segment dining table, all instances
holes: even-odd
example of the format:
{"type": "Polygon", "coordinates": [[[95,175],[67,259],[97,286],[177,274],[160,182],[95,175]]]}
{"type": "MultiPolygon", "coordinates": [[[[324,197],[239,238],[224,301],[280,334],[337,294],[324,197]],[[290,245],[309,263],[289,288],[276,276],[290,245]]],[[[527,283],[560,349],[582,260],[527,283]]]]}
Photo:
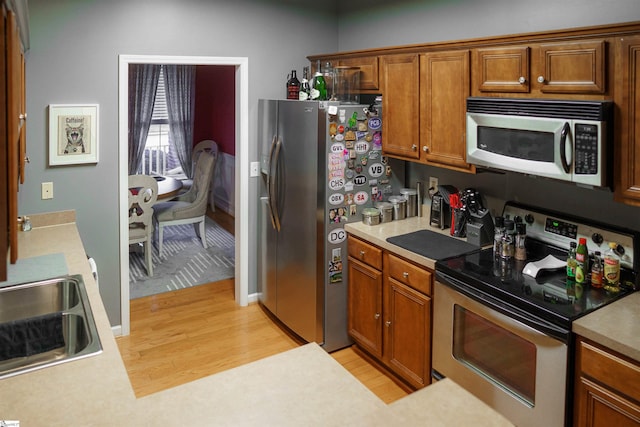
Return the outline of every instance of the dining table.
{"type": "Polygon", "coordinates": [[[179,193],[183,186],[182,181],[178,179],[172,177],[161,175],[153,175],[153,178],[157,181],[158,187],[158,200],[165,200],[170,198],[174,196],[179,193]]]}

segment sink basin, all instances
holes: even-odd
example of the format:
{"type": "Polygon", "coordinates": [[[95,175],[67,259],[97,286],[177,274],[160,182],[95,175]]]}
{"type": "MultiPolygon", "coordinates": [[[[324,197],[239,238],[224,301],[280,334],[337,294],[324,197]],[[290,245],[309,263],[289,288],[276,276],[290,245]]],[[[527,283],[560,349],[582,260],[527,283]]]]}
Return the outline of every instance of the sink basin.
{"type": "Polygon", "coordinates": [[[98,354],[102,349],[87,295],[85,285],[81,275],[73,275],[31,283],[9,286],[0,288],[0,379],[98,354]]]}

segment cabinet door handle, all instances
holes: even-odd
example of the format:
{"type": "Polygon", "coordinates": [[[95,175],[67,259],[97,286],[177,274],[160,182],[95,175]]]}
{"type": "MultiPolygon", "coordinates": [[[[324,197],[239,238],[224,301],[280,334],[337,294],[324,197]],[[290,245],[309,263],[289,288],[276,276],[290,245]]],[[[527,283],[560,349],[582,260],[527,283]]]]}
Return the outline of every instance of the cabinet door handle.
{"type": "Polygon", "coordinates": [[[403,272],[403,276],[404,278],[408,278],[409,277],[409,273],[407,272],[403,272]]]}
{"type": "Polygon", "coordinates": [[[412,151],[416,151],[417,150],[417,146],[416,144],[412,144],[412,148],[411,146],[412,151]]]}
{"type": "Polygon", "coordinates": [[[361,258],[365,256],[365,251],[361,250],[360,252],[360,256],[361,258]]]}
{"type": "Polygon", "coordinates": [[[376,318],[376,320],[380,318],[380,313],[375,313],[374,318],[375,320],[376,318]]]}
{"type": "Polygon", "coordinates": [[[545,78],[543,76],[539,76],[537,79],[538,83],[545,83],[545,78]]]}
{"type": "Polygon", "coordinates": [[[424,152],[428,152],[429,150],[428,146],[424,145],[426,146],[423,146],[423,150],[424,152]]]}
{"type": "Polygon", "coordinates": [[[391,323],[391,321],[386,321],[385,323],[386,327],[390,327],[391,323]]]}
{"type": "Polygon", "coordinates": [[[525,77],[521,76],[522,77],[519,77],[518,81],[521,85],[522,84],[526,83],[526,81],[525,77]]]}

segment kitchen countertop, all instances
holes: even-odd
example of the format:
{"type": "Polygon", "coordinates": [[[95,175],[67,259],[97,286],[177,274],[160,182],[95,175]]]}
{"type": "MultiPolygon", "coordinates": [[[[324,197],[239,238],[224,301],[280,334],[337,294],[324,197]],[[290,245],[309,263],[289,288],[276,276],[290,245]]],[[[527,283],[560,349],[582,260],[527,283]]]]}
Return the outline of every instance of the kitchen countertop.
{"type": "MultiPolygon", "coordinates": [[[[640,362],[640,335],[637,328],[640,323],[640,292],[636,292],[593,312],[573,322],[573,332],[640,362]]],[[[345,225],[345,230],[349,233],[395,253],[428,268],[434,269],[435,261],[386,242],[386,238],[424,229],[449,235],[448,230],[440,230],[429,225],[428,216],[410,218],[372,226],[359,222],[350,223],[345,225]]]]}
{"type": "Polygon", "coordinates": [[[184,425],[280,425],[363,425],[370,426],[407,425],[512,425],[500,415],[450,380],[444,380],[414,393],[387,406],[314,342],[310,344],[236,368],[138,399],[133,392],[94,279],[75,222],[75,214],[72,210],[59,213],[32,216],[33,231],[19,233],[19,258],[24,259],[55,253],[64,254],[69,274],[82,274],[104,351],[97,355],[0,380],[0,420],[18,420],[23,426],[90,426],[179,424],[184,425]]]}

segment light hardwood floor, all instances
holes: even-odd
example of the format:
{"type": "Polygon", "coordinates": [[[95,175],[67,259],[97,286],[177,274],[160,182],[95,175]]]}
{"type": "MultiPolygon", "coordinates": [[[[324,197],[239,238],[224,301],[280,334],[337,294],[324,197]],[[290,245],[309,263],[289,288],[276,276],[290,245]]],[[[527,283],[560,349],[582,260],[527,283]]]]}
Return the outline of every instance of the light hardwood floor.
{"type": "MultiPolygon", "coordinates": [[[[116,338],[119,348],[135,393],[139,397],[157,392],[297,347],[301,344],[276,325],[258,304],[251,304],[247,307],[238,307],[234,301],[234,280],[230,279],[223,281],[137,299],[131,301],[131,332],[129,336],[116,338]]],[[[375,394],[388,403],[408,395],[405,391],[352,350],[348,348],[332,353],[333,357],[375,394]]]]}
{"type": "MultiPolygon", "coordinates": [[[[138,398],[207,376],[294,348],[301,344],[272,321],[259,304],[251,304],[247,307],[238,307],[234,301],[234,279],[223,281],[137,299],[130,301],[131,319],[131,334],[116,339],[133,388],[138,398]]],[[[407,395],[403,389],[349,347],[330,354],[346,369],[382,400],[389,403],[407,395]]],[[[233,218],[220,211],[207,213],[221,225],[233,233],[233,218]]]]}

